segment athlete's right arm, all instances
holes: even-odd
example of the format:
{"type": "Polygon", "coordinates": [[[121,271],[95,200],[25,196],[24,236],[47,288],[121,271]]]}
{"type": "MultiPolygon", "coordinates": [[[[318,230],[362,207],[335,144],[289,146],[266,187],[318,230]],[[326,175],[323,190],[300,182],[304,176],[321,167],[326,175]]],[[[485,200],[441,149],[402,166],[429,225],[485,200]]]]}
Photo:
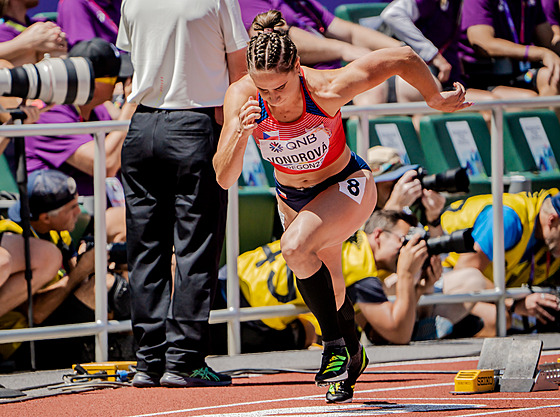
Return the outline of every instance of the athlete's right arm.
{"type": "Polygon", "coordinates": [[[213,159],[213,164],[216,174],[217,181],[222,188],[227,189],[232,186],[242,173],[244,152],[249,138],[256,126],[255,122],[260,116],[260,108],[255,98],[256,90],[248,75],[232,85],[227,90],[224,103],[224,124],[221,133],[216,154],[213,159]]]}

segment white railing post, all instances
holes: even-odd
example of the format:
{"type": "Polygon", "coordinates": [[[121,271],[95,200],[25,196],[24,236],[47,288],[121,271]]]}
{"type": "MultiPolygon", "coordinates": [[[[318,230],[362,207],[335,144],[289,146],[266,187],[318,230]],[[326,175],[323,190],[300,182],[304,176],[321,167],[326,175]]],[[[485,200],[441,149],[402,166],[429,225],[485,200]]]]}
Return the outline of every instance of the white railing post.
{"type": "Polygon", "coordinates": [[[503,146],[503,106],[497,106],[492,109],[491,132],[491,153],[492,171],[491,184],[492,188],[493,216],[493,228],[494,232],[493,241],[493,278],[496,292],[499,297],[496,303],[496,332],[498,336],[505,336],[507,331],[506,320],[505,297],[505,258],[504,235],[503,212],[503,171],[504,167],[503,146]]]}
{"type": "Polygon", "coordinates": [[[241,335],[239,311],[240,307],[239,286],[239,279],[237,271],[237,260],[239,253],[239,217],[238,186],[236,182],[228,191],[227,228],[226,239],[227,289],[227,310],[233,314],[228,321],[228,355],[238,355],[241,351],[241,335]]]}
{"type": "Polygon", "coordinates": [[[357,155],[367,161],[367,151],[369,148],[369,118],[367,114],[362,113],[358,114],[359,122],[359,127],[358,131],[356,147],[356,151],[357,155]]]}
{"type": "Polygon", "coordinates": [[[95,317],[96,323],[102,325],[102,330],[96,334],[95,355],[96,361],[101,362],[106,362],[108,358],[107,303],[107,286],[106,282],[107,266],[107,246],[106,219],[105,215],[107,206],[105,177],[106,179],[105,133],[98,132],[94,134],[95,141],[94,186],[94,216],[95,284],[95,317]]]}

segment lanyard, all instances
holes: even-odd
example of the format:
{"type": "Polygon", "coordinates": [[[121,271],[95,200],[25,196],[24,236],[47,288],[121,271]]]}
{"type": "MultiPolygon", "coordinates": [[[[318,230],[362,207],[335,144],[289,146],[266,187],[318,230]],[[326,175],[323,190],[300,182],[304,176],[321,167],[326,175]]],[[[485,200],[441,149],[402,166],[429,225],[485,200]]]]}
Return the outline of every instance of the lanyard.
{"type": "Polygon", "coordinates": [[[27,29],[27,27],[23,25],[8,18],[1,18],[0,20],[0,24],[4,24],[10,27],[11,27],[21,33],[22,32],[26,29],[27,29]]]}
{"type": "Polygon", "coordinates": [[[523,0],[521,2],[521,40],[519,37],[513,21],[513,20],[508,4],[505,0],[500,0],[500,5],[502,8],[506,17],[509,27],[513,37],[514,42],[518,44],[523,44],[525,39],[525,23],[524,19],[525,15],[525,1],[523,0]]]}
{"type": "MultiPolygon", "coordinates": [[[[535,270],[535,257],[534,252],[531,257],[531,263],[530,274],[529,278],[528,283],[529,288],[531,288],[533,284],[534,280],[535,270]]],[[[551,263],[551,255],[550,251],[547,250],[546,255],[546,273],[545,277],[548,277],[551,263]]]]}
{"type": "MultiPolygon", "coordinates": [[[[513,37],[514,42],[517,44],[525,44],[525,12],[526,0],[521,0],[521,13],[520,32],[520,36],[519,36],[515,27],[511,13],[508,4],[506,0],[500,0],[500,5],[506,17],[507,22],[513,37]]],[[[522,72],[526,72],[530,67],[530,63],[521,61],[519,63],[519,67],[522,72]]]]}
{"type": "Polygon", "coordinates": [[[296,10],[313,20],[317,27],[316,29],[311,27],[308,25],[305,27],[309,30],[316,33],[324,34],[326,29],[322,21],[319,16],[317,11],[314,6],[309,4],[306,0],[296,0],[294,1],[287,1],[290,5],[293,10],[296,10]]]}
{"type": "Polygon", "coordinates": [[[107,13],[104,9],[103,9],[93,0],[88,0],[88,3],[91,8],[95,11],[96,15],[101,22],[107,24],[116,34],[118,31],[118,27],[116,24],[107,13]],[[104,20],[99,19],[99,15],[100,13],[104,16],[104,20]]]}

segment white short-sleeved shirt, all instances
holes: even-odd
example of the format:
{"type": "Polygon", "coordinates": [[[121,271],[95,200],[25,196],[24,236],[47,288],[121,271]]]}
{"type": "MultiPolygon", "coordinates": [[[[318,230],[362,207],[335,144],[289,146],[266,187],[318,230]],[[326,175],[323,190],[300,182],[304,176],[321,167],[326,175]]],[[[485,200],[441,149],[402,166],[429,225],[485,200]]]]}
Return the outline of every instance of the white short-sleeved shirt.
{"type": "Polygon", "coordinates": [[[226,54],[245,48],[249,39],[242,22],[238,0],[123,0],[121,10],[122,14],[117,41],[117,47],[130,53],[135,72],[129,101],[151,107],[165,109],[186,109],[196,107],[210,107],[222,105],[229,82],[226,54]]]}

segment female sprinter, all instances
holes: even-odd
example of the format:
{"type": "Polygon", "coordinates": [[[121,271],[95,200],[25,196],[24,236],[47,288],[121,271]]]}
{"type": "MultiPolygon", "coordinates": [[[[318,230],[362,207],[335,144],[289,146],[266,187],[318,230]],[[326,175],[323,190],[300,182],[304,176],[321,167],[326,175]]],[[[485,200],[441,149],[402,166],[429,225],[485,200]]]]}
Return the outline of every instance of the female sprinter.
{"type": "Polygon", "coordinates": [[[322,332],[323,354],[321,367],[314,380],[319,386],[345,380],[352,386],[369,361],[360,345],[354,327],[354,309],[346,296],[341,264],[341,244],[364,224],[376,205],[376,190],[371,172],[365,162],[351,151],[346,144],[340,112],[341,107],[351,101],[353,97],[379,84],[393,75],[398,75],[417,88],[431,107],[449,112],[470,106],[464,102],[465,89],[457,83],[453,92],[440,93],[426,64],[409,47],[391,48],[375,51],[337,70],[317,70],[301,66],[296,47],[282,27],[285,23],[279,11],[270,11],[256,16],[252,28],[257,34],[251,38],[247,52],[248,74],[229,88],[226,94],[224,108],[224,125],[213,162],[219,184],[226,189],[235,183],[242,171],[243,157],[249,136],[253,135],[260,148],[263,158],[271,162],[275,168],[277,199],[285,231],[281,238],[282,253],[288,265],[297,277],[297,286],[306,304],[318,320],[322,332]]]}

